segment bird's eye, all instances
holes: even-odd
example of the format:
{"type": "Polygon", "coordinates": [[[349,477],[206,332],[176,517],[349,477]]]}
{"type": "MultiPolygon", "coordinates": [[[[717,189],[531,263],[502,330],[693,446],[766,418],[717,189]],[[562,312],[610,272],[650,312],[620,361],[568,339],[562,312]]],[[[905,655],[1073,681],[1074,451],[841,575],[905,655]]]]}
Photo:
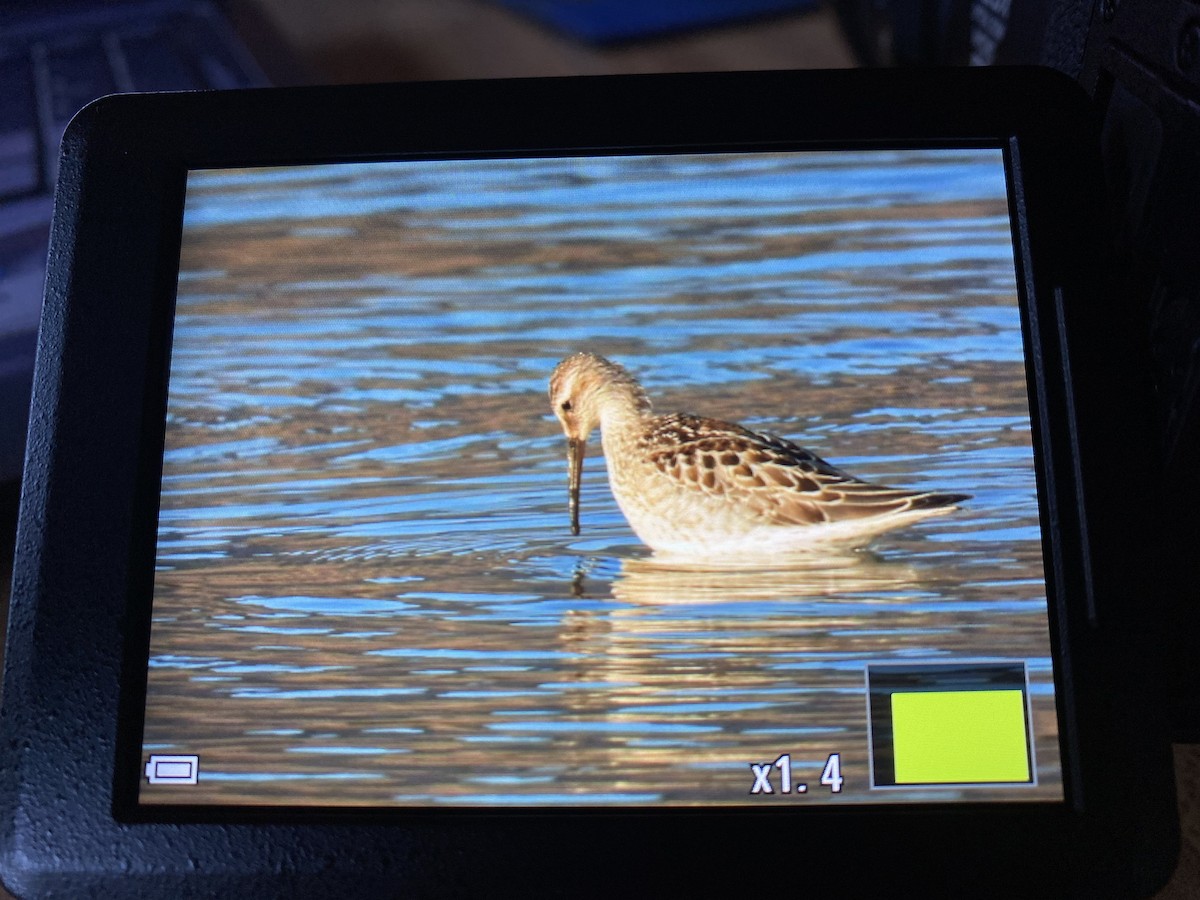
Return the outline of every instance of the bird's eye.
{"type": "Polygon", "coordinates": [[[571,401],[567,400],[561,403],[561,407],[562,411],[567,412],[571,411],[572,407],[571,401]]]}

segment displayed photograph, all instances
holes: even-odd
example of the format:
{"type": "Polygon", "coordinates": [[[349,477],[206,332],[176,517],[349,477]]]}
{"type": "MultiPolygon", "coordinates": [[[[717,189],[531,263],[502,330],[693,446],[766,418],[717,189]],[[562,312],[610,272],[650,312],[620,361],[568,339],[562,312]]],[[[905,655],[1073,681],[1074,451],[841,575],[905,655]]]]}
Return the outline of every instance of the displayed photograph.
{"type": "Polygon", "coordinates": [[[139,797],[141,804],[395,808],[750,807],[1062,800],[1063,790],[1029,389],[1003,152],[998,149],[904,149],[421,160],[193,171],[188,176],[171,350],[139,797]]]}

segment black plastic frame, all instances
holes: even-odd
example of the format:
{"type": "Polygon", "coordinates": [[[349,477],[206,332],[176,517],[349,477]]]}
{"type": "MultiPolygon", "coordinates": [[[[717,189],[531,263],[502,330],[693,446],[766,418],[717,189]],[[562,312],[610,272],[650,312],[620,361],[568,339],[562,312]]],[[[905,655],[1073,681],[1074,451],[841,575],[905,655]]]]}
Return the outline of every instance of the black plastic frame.
{"type": "Polygon", "coordinates": [[[414,893],[599,893],[768,888],[780,879],[835,895],[903,885],[918,892],[987,894],[1147,893],[1169,876],[1178,848],[1169,749],[1153,710],[1150,625],[1159,606],[1154,593],[1154,503],[1144,359],[1134,308],[1107,296],[1095,132],[1083,95],[1065,78],[1040,69],[919,72],[750,73],[503,81],[122,97],[99,100],[76,117],[64,140],[18,537],[0,741],[0,869],[18,894],[171,897],[195,895],[386,896],[414,893]],[[1067,802],[802,809],[500,812],[198,807],[138,808],[136,794],[167,371],[186,171],[192,168],[412,158],[903,146],[992,146],[1005,150],[1038,459],[1067,802]],[[1137,503],[1113,487],[1119,466],[1137,464],[1137,503]]]}

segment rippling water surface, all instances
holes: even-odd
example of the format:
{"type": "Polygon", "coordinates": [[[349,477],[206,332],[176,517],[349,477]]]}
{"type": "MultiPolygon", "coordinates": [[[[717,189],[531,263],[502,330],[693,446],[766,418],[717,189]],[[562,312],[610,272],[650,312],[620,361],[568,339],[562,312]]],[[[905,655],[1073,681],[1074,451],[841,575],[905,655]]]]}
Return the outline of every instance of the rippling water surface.
{"type": "Polygon", "coordinates": [[[797,779],[815,782],[804,804],[834,799],[814,786],[830,753],[842,754],[843,801],[1061,796],[1041,549],[1012,250],[999,151],[969,151],[378,164],[195,173],[189,185],[171,377],[144,752],[200,754],[199,785],[142,788],[144,802],[340,804],[607,804],[797,802],[796,798],[751,796],[751,764],[790,754],[797,779]],[[661,411],[695,411],[787,436],[866,480],[972,494],[959,512],[880,537],[868,549],[741,568],[711,569],[656,561],[629,530],[611,496],[596,440],[585,469],[580,537],[567,529],[565,442],[546,402],[546,382],[557,360],[580,348],[601,352],[635,371],[661,411]],[[1026,659],[1036,740],[1037,785],[1015,789],[870,791],[864,667],[869,663],[1026,659]]]}

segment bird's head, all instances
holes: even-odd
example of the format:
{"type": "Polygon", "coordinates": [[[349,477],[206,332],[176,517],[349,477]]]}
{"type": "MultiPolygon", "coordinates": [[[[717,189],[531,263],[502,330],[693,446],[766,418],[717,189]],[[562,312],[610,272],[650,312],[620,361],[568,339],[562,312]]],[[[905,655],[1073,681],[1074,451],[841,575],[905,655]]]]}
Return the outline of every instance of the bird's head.
{"type": "Polygon", "coordinates": [[[606,415],[639,415],[650,409],[649,402],[637,381],[621,366],[593,353],[579,352],[564,359],[557,365],[551,377],[549,393],[552,408],[562,427],[568,442],[569,500],[572,534],[579,534],[579,498],[582,467],[588,437],[606,415]]]}

